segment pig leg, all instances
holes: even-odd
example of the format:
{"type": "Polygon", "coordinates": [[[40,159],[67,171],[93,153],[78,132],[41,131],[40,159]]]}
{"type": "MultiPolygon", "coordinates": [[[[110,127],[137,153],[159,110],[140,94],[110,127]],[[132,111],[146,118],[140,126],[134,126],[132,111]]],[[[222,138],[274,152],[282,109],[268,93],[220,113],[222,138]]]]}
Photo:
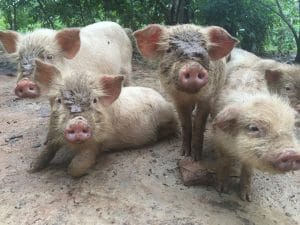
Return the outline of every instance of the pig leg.
{"type": "MultiPolygon", "coordinates": [[[[29,172],[36,172],[41,170],[46,167],[47,167],[50,162],[54,157],[57,151],[59,150],[60,146],[59,146],[56,144],[50,143],[48,140],[48,142],[45,148],[35,160],[31,163],[30,167],[29,172]]],[[[49,140],[48,138],[46,139],[49,140]]]]}
{"type": "Polygon", "coordinates": [[[243,164],[242,167],[242,169],[240,177],[240,198],[245,201],[247,201],[246,200],[250,202],[251,200],[251,182],[252,172],[252,168],[247,165],[243,164]]]}
{"type": "Polygon", "coordinates": [[[201,159],[203,146],[204,134],[206,126],[206,122],[209,114],[209,110],[204,106],[207,104],[198,104],[196,110],[196,114],[193,123],[192,142],[192,144],[191,155],[194,160],[197,161],[201,159]]]}
{"type": "Polygon", "coordinates": [[[220,192],[228,193],[229,189],[230,179],[231,159],[228,156],[219,154],[221,155],[218,156],[218,163],[216,173],[216,177],[217,181],[216,185],[216,189],[220,192]]]}
{"type": "Polygon", "coordinates": [[[194,104],[176,104],[176,106],[180,121],[181,121],[182,131],[182,140],[181,155],[188,156],[192,155],[191,154],[191,150],[192,130],[192,111],[194,107],[194,104]]]}
{"type": "Polygon", "coordinates": [[[79,177],[85,174],[86,174],[87,170],[92,167],[95,163],[96,162],[97,150],[92,148],[90,149],[88,149],[80,151],[79,153],[75,155],[68,168],[68,172],[71,176],[75,177],[79,177]]]}

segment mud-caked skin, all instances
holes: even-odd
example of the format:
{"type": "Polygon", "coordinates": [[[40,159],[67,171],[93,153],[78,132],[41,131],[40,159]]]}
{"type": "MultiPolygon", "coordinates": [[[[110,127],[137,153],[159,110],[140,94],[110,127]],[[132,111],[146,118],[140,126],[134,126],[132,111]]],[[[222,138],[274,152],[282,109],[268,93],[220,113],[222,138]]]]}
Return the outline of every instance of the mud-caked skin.
{"type": "Polygon", "coordinates": [[[228,73],[241,69],[249,68],[255,71],[261,72],[257,74],[257,80],[261,76],[262,82],[266,83],[270,92],[277,94],[284,97],[288,99],[293,108],[300,112],[300,66],[295,64],[291,64],[281,63],[274,60],[268,59],[263,59],[247,51],[238,48],[234,48],[230,55],[230,57],[226,66],[228,73]]]}
{"type": "Polygon", "coordinates": [[[244,200],[251,201],[251,179],[254,168],[271,173],[282,173],[300,169],[300,151],[295,134],[295,119],[296,111],[291,107],[286,99],[274,94],[270,94],[266,85],[261,79],[257,80],[259,76],[260,72],[249,69],[241,69],[233,72],[227,76],[226,84],[220,93],[212,112],[213,122],[213,142],[218,153],[217,172],[217,189],[222,192],[227,192],[229,187],[229,175],[234,160],[239,160],[242,166],[240,178],[240,197],[244,200]]]}
{"type": "Polygon", "coordinates": [[[21,34],[10,31],[0,31],[0,40],[7,52],[15,56],[18,63],[18,72],[17,85],[15,89],[16,95],[22,98],[35,98],[40,96],[44,90],[36,80],[34,73],[35,71],[35,59],[38,59],[46,63],[50,63],[61,69],[65,67],[69,67],[73,70],[82,71],[90,70],[100,74],[119,74],[124,75],[124,84],[129,85],[129,74],[131,74],[131,68],[132,48],[130,40],[121,26],[113,22],[100,22],[81,28],[69,28],[58,31],[47,29],[39,29],[25,34],[21,34]]]}
{"type": "Polygon", "coordinates": [[[50,162],[61,147],[65,147],[76,152],[74,159],[70,163],[68,171],[71,176],[78,177],[84,175],[91,166],[95,163],[97,154],[102,151],[115,150],[127,148],[135,148],[150,143],[154,142],[161,138],[176,134],[177,130],[177,122],[172,105],[164,100],[160,94],[150,88],[136,87],[126,87],[121,90],[122,86],[123,76],[93,75],[86,72],[84,73],[65,71],[61,73],[51,65],[36,61],[37,69],[36,75],[43,85],[50,85],[49,97],[51,105],[51,114],[47,138],[48,142],[45,148],[36,160],[31,164],[31,171],[37,171],[46,167],[50,162]],[[42,76],[52,77],[52,80],[46,79],[42,76]]]}
{"type": "Polygon", "coordinates": [[[176,107],[181,122],[183,139],[181,151],[182,155],[191,156],[196,160],[200,160],[203,142],[203,135],[207,118],[210,111],[211,104],[214,100],[217,93],[221,88],[225,80],[224,71],[225,60],[221,59],[228,54],[237,42],[237,40],[228,34],[223,28],[214,26],[208,27],[197,26],[188,24],[166,27],[157,24],[153,24],[135,32],[134,35],[140,52],[144,57],[152,59],[154,58],[159,59],[159,78],[164,88],[171,96],[176,107]],[[195,107],[196,109],[194,121],[192,121],[192,112],[195,107]]]}

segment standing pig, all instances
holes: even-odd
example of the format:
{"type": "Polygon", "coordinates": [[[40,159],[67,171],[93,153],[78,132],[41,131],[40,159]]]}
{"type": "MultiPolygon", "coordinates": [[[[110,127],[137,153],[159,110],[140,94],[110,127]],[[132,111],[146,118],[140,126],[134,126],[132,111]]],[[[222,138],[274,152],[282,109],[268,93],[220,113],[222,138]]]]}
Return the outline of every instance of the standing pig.
{"type": "Polygon", "coordinates": [[[253,168],[272,173],[283,173],[300,169],[300,150],[294,133],[295,111],[289,105],[287,101],[276,95],[270,94],[264,82],[255,82],[255,77],[261,73],[248,68],[231,73],[227,78],[226,84],[220,93],[212,112],[213,120],[213,142],[219,155],[217,174],[217,190],[227,192],[229,183],[229,174],[234,159],[240,160],[242,167],[240,178],[240,197],[244,200],[251,201],[251,180],[253,168]]]}
{"type": "Polygon", "coordinates": [[[68,171],[71,176],[78,177],[84,175],[91,166],[95,163],[96,157],[99,151],[129,148],[133,148],[153,142],[160,138],[175,134],[177,130],[177,122],[173,108],[171,104],[165,101],[161,95],[152,89],[141,87],[125,87],[121,91],[123,76],[110,76],[106,75],[98,76],[93,76],[87,73],[69,72],[64,72],[60,73],[53,65],[36,61],[36,76],[40,83],[51,86],[49,96],[52,110],[50,120],[46,146],[37,159],[32,163],[31,168],[32,172],[40,170],[47,166],[60,148],[64,146],[76,152],[77,153],[69,165],[68,171]]]}
{"type": "Polygon", "coordinates": [[[99,22],[87,26],[80,29],[76,28],[64,29],[60,31],[56,31],[48,29],[39,29],[24,35],[19,34],[11,31],[5,32],[0,32],[0,38],[7,52],[17,54],[18,62],[18,82],[15,91],[16,95],[23,98],[24,97],[34,98],[40,96],[40,86],[36,84],[34,76],[35,60],[37,58],[47,63],[51,63],[61,69],[66,66],[70,67],[73,70],[80,70],[84,71],[89,70],[99,74],[121,74],[125,76],[124,84],[128,86],[129,80],[129,75],[131,72],[132,47],[129,39],[123,28],[116,23],[112,22],[99,22]]]}
{"type": "Polygon", "coordinates": [[[223,85],[225,79],[224,72],[224,65],[225,60],[220,59],[228,54],[237,42],[237,40],[231,36],[223,28],[214,26],[204,27],[186,24],[168,27],[153,24],[135,32],[134,33],[138,48],[143,56],[147,58],[156,58],[160,60],[159,69],[159,77],[162,85],[172,98],[176,107],[181,122],[183,138],[181,151],[183,155],[187,156],[191,155],[195,160],[199,160],[201,156],[205,126],[212,102],[214,102],[215,97],[223,85]],[[194,122],[192,122],[192,111],[196,106],[196,113],[194,122]]]}
{"type": "Polygon", "coordinates": [[[264,59],[260,58],[253,54],[244,50],[238,48],[234,48],[230,55],[230,59],[226,66],[227,73],[229,74],[234,71],[246,68],[261,72],[259,74],[255,73],[258,77],[262,77],[265,81],[268,86],[270,92],[278,94],[283,97],[288,98],[293,108],[300,112],[300,65],[292,65],[278,62],[274,60],[268,59],[264,59]]]}

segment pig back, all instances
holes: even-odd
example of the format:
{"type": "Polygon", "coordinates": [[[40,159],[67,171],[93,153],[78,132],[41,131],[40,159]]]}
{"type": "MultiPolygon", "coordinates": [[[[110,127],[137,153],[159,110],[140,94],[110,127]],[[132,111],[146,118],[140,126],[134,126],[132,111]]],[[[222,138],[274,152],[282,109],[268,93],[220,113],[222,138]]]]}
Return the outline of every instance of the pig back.
{"type": "Polygon", "coordinates": [[[160,125],[163,123],[174,120],[175,116],[172,105],[164,100],[164,99],[159,93],[152,89],[143,87],[124,87],[118,99],[108,110],[108,114],[110,118],[112,129],[107,139],[104,143],[104,149],[113,150],[123,148],[137,147],[157,140],[157,131],[160,125]]]}
{"type": "Polygon", "coordinates": [[[131,68],[132,48],[131,43],[123,28],[116,23],[112,22],[99,22],[87,26],[82,28],[80,32],[81,46],[79,51],[77,55],[71,60],[67,60],[68,64],[71,64],[72,68],[81,69],[85,68],[98,73],[118,74],[124,70],[125,70],[127,74],[131,72],[131,68]]]}

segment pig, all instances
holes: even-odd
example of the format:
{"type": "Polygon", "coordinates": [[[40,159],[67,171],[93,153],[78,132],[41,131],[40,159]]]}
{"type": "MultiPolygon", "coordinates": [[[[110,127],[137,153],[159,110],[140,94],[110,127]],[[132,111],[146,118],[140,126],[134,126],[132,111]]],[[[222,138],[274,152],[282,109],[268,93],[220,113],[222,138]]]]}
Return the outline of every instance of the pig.
{"type": "Polygon", "coordinates": [[[182,140],[181,155],[190,156],[195,160],[199,160],[201,156],[205,126],[211,107],[216,95],[221,88],[225,80],[225,74],[224,70],[225,62],[225,57],[232,49],[238,41],[230,35],[227,31],[220,27],[214,26],[203,27],[190,24],[172,26],[168,27],[156,24],[152,24],[134,32],[134,36],[141,55],[148,59],[159,59],[159,78],[162,85],[166,91],[171,97],[177,110],[181,124],[182,130],[182,140]],[[192,112],[195,107],[195,118],[193,122],[192,118],[192,112]]]}
{"type": "Polygon", "coordinates": [[[281,174],[286,172],[300,169],[300,152],[298,143],[295,134],[295,117],[296,111],[289,105],[288,101],[280,96],[270,93],[266,84],[263,80],[255,80],[259,76],[261,72],[250,69],[242,69],[232,72],[227,78],[226,83],[219,95],[212,111],[212,140],[218,156],[217,167],[217,180],[216,187],[219,192],[227,192],[229,185],[229,174],[234,160],[238,160],[241,164],[240,187],[240,196],[242,200],[251,201],[251,178],[254,169],[258,169],[262,171],[274,174],[281,174]]]}
{"type": "Polygon", "coordinates": [[[58,31],[47,29],[38,29],[32,32],[22,35],[16,32],[10,31],[0,31],[0,40],[8,53],[15,55],[18,60],[18,72],[17,85],[15,89],[15,94],[22,98],[35,98],[40,96],[42,89],[35,81],[34,76],[35,64],[34,64],[36,57],[44,62],[50,63],[61,69],[66,66],[70,67],[73,70],[91,70],[98,74],[119,74],[124,75],[124,86],[129,85],[129,76],[131,73],[131,69],[132,48],[130,40],[122,27],[116,23],[112,22],[98,22],[82,28],[69,28],[58,31]]]}
{"type": "Polygon", "coordinates": [[[122,87],[123,76],[99,75],[87,72],[81,72],[69,70],[61,71],[51,64],[47,64],[37,60],[35,63],[36,67],[36,77],[40,82],[50,86],[50,90],[48,94],[51,106],[51,113],[47,138],[48,141],[44,149],[37,158],[32,162],[30,171],[33,172],[39,171],[47,166],[61,147],[68,149],[75,152],[75,156],[69,165],[68,172],[72,177],[79,177],[87,173],[88,169],[94,165],[98,154],[103,151],[118,150],[126,148],[136,148],[156,141],[160,139],[177,133],[177,120],[171,103],[169,103],[157,92],[152,89],[144,87],[122,87]]]}
{"type": "Polygon", "coordinates": [[[300,113],[300,66],[295,64],[291,65],[292,64],[281,63],[271,59],[263,59],[255,55],[254,54],[238,48],[234,48],[230,54],[230,58],[226,66],[228,73],[235,70],[246,68],[250,68],[257,71],[260,71],[260,74],[256,74],[263,77],[267,85],[270,92],[275,93],[288,99],[292,107],[300,113]]]}

